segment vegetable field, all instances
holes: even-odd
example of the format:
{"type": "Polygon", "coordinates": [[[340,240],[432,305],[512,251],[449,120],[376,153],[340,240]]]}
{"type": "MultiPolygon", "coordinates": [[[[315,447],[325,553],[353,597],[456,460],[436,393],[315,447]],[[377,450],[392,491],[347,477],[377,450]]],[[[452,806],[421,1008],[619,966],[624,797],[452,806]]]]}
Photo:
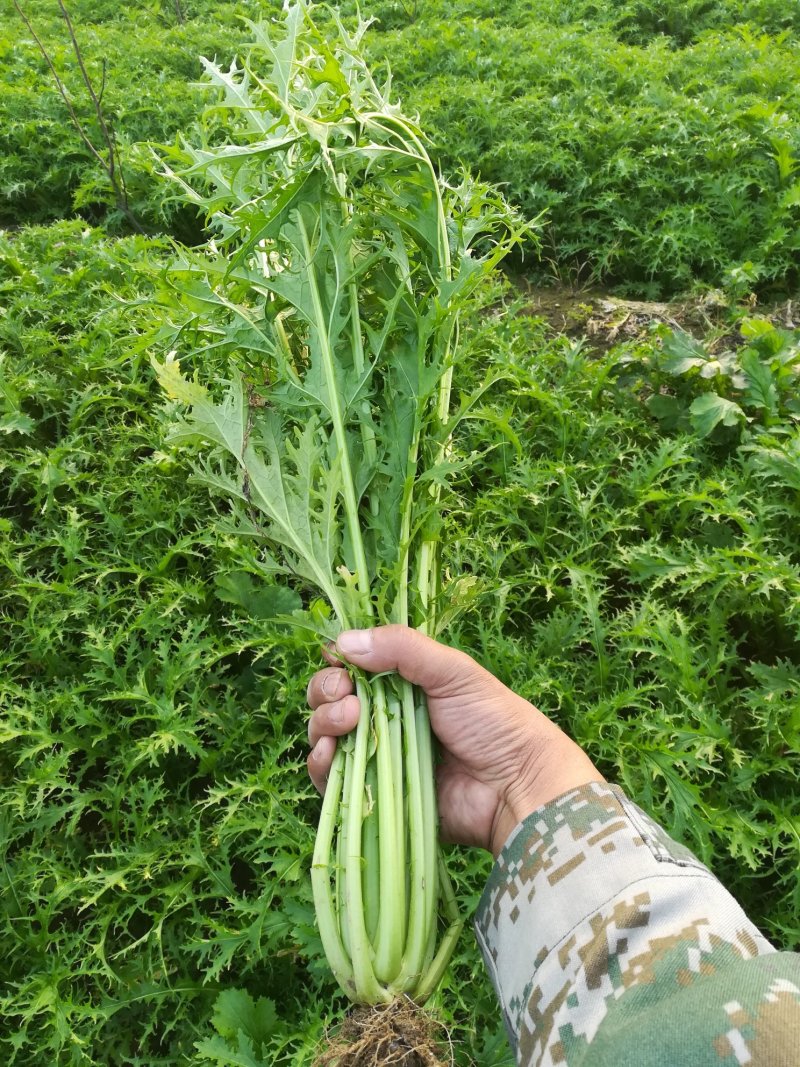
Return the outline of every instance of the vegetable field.
{"type": "MultiPolygon", "coordinates": [[[[13,1065],[305,1065],[349,1007],[325,959],[310,876],[321,803],[306,777],[306,680],[320,664],[320,641],[369,603],[419,624],[434,617],[441,638],[466,650],[570,732],[604,772],[709,864],[777,946],[800,949],[800,19],[786,0],[525,0],[497,6],[484,0],[366,0],[360,13],[377,20],[358,45],[391,104],[418,118],[434,170],[336,155],[336,179],[297,215],[327,234],[317,253],[259,213],[277,174],[294,196],[292,159],[230,147],[248,123],[241,95],[256,83],[256,43],[285,16],[277,2],[20,0],[0,16],[0,823],[0,1056],[13,1065]],[[296,328],[314,285],[290,289],[291,261],[325,288],[324,261],[358,263],[364,310],[380,313],[352,336],[352,364],[323,382],[316,350],[333,353],[340,335],[296,328]],[[297,566],[265,542],[253,508],[275,522],[266,469],[293,456],[290,507],[310,546],[297,566]],[[404,472],[410,455],[423,457],[426,512],[417,532],[425,578],[403,600],[404,472]],[[431,377],[413,384],[391,377],[390,411],[370,403],[365,366],[413,334],[431,377]],[[269,322],[242,263],[274,237],[273,290],[285,303],[269,322]],[[253,464],[235,486],[210,428],[236,413],[253,464]],[[398,505],[396,531],[348,508],[361,483],[377,478],[398,505]],[[341,567],[362,527],[376,585],[365,593],[341,567]],[[322,524],[337,521],[340,490],[345,534],[328,536],[331,581],[317,580],[322,524]],[[439,286],[429,309],[424,285],[407,303],[399,280],[407,263],[439,286]],[[322,451],[318,422],[340,383],[345,412],[322,451]],[[350,222],[350,185],[364,193],[370,226],[350,222]],[[342,458],[357,431],[361,466],[343,473],[342,458]],[[393,248],[392,266],[365,254],[371,244],[393,248]]],[[[467,924],[429,1006],[460,1065],[510,1067],[500,1013],[467,924]]],[[[460,916],[473,912],[491,861],[473,850],[445,849],[460,916]]],[[[342,26],[356,31],[356,4],[316,10],[318,56],[342,26]]],[[[318,62],[306,99],[337,83],[335,68],[318,62]]],[[[359,298],[343,288],[335,314],[353,330],[359,298]]]]}

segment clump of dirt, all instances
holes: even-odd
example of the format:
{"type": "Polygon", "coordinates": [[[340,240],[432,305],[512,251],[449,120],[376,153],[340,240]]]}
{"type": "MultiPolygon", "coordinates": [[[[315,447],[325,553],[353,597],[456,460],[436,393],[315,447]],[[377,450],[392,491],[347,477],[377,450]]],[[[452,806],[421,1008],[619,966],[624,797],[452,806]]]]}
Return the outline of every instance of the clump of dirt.
{"type": "Polygon", "coordinates": [[[452,1054],[445,1060],[441,1058],[442,1052],[437,1033],[441,1028],[414,1003],[406,999],[385,1006],[357,1007],[346,1019],[328,1047],[320,1053],[314,1062],[314,1067],[383,1067],[388,1064],[403,1067],[453,1067],[452,1054]]]}

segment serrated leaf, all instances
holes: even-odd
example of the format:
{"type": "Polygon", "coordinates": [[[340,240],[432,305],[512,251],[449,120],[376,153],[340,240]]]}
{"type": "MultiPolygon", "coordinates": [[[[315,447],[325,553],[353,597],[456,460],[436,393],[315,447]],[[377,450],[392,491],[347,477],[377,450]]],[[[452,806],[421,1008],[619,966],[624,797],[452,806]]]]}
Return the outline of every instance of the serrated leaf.
{"type": "Polygon", "coordinates": [[[239,571],[217,576],[215,580],[215,593],[220,600],[238,605],[244,609],[251,618],[266,620],[289,614],[301,608],[302,600],[297,592],[284,586],[255,582],[252,576],[246,572],[239,571]]]}
{"type": "Polygon", "coordinates": [[[763,410],[769,415],[776,415],[778,406],[778,391],[774,376],[769,365],[761,360],[757,352],[752,349],[748,349],[741,355],[740,362],[746,382],[744,399],[757,408],[763,410]]]}
{"type": "Polygon", "coordinates": [[[236,1047],[232,1046],[229,1041],[221,1037],[208,1038],[195,1043],[195,1049],[218,1067],[269,1067],[262,1056],[257,1056],[250,1039],[240,1033],[236,1040],[236,1047]]]}
{"type": "Polygon", "coordinates": [[[151,362],[160,385],[169,398],[190,405],[207,403],[209,398],[208,390],[195,380],[189,380],[182,374],[179,361],[175,358],[173,354],[169,354],[163,363],[159,363],[155,357],[151,357],[151,362]]]}
{"type": "Polygon", "coordinates": [[[268,1040],[278,1024],[278,1018],[274,1002],[270,998],[260,997],[256,1001],[246,990],[234,989],[221,992],[215,1001],[212,1019],[212,1023],[219,1035],[227,1039],[236,1038],[240,1032],[259,1046],[268,1040]]]}
{"type": "Polygon", "coordinates": [[[214,62],[204,57],[200,57],[210,85],[220,88],[224,95],[224,104],[246,118],[248,128],[264,133],[268,132],[272,125],[271,116],[265,117],[263,108],[258,100],[254,100],[250,94],[251,77],[248,70],[239,68],[235,60],[226,72],[214,62]]]}
{"type": "Polygon", "coordinates": [[[31,418],[20,411],[14,411],[0,416],[0,433],[6,434],[19,433],[25,435],[29,435],[34,429],[36,424],[31,418]]]}
{"type": "Polygon", "coordinates": [[[796,438],[779,448],[756,447],[751,450],[754,464],[759,473],[784,485],[800,492],[800,449],[796,438]]]}
{"type": "Polygon", "coordinates": [[[800,182],[795,182],[785,191],[781,197],[781,206],[784,208],[791,208],[800,206],[800,182]]]}
{"type": "Polygon", "coordinates": [[[208,392],[201,386],[169,371],[165,380],[173,398],[192,405],[189,417],[170,432],[170,439],[176,442],[200,439],[219,446],[225,450],[241,464],[248,431],[248,405],[241,375],[237,372],[219,404],[215,403],[208,392]]]}

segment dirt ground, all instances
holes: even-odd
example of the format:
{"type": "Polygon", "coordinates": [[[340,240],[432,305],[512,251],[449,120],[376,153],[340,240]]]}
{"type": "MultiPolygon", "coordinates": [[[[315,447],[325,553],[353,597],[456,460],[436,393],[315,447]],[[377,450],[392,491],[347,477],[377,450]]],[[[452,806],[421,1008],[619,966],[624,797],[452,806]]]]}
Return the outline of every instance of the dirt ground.
{"type": "Polygon", "coordinates": [[[525,313],[546,319],[555,333],[587,337],[597,348],[607,348],[622,342],[644,339],[659,323],[703,338],[717,329],[728,334],[727,341],[736,340],[729,335],[731,331],[735,334],[735,322],[748,313],[766,317],[781,327],[792,329],[800,327],[800,300],[789,300],[780,304],[760,307],[754,305],[732,308],[721,292],[714,291],[695,297],[669,302],[657,302],[624,300],[599,290],[575,290],[562,286],[540,288],[518,279],[517,283],[526,298],[525,313]]]}

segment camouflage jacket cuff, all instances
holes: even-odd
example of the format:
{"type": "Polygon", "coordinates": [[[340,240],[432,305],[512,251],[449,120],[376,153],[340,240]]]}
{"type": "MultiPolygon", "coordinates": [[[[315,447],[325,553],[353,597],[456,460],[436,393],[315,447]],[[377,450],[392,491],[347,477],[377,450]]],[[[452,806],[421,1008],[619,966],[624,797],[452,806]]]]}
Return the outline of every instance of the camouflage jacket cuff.
{"type": "Polygon", "coordinates": [[[614,785],[592,783],[563,795],[530,815],[514,830],[498,858],[480,902],[475,923],[477,937],[502,1006],[510,1038],[520,1064],[578,1063],[575,1050],[589,1046],[616,999],[637,983],[648,983],[651,1003],[661,994],[653,979],[654,953],[670,954],[670,985],[685,984],[706,965],[707,954],[723,943],[736,960],[774,950],[704,865],[641,811],[614,785]]]}

